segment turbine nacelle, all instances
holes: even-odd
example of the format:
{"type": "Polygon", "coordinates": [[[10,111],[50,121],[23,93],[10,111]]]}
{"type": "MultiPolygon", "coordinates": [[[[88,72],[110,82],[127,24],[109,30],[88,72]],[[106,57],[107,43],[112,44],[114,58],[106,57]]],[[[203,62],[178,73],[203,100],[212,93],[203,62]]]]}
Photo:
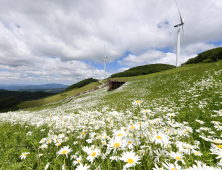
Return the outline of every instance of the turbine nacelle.
{"type": "Polygon", "coordinates": [[[108,60],[113,61],[107,56],[106,52],[105,43],[104,46],[105,55],[102,60],[103,62],[104,60],[104,79],[106,79],[106,59],[110,59],[108,60]]]}
{"type": "Polygon", "coordinates": [[[185,24],[184,19],[183,19],[181,23],[174,26],[174,27],[183,26],[185,24]]]}

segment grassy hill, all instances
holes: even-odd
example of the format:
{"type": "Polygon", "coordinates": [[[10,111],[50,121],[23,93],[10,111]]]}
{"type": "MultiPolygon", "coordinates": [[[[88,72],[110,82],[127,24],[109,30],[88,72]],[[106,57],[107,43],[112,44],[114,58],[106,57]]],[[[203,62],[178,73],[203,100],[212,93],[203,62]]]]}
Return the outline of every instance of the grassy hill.
{"type": "Polygon", "coordinates": [[[113,91],[107,92],[105,88],[78,97],[66,102],[61,103],[57,105],[49,105],[10,113],[0,114],[0,133],[2,137],[0,140],[0,146],[2,149],[2,155],[0,158],[0,166],[4,169],[43,169],[48,165],[52,169],[61,169],[65,162],[66,169],[77,169],[78,164],[73,165],[73,161],[79,160],[83,165],[88,166],[92,169],[99,168],[105,170],[122,169],[127,166],[132,166],[131,169],[139,170],[162,169],[183,169],[187,170],[196,169],[197,161],[199,161],[198,169],[221,169],[220,159],[216,158],[222,154],[221,140],[222,108],[222,60],[214,63],[203,63],[192,65],[187,65],[177,68],[152,74],[134,77],[127,77],[130,81],[126,82],[123,86],[113,91]],[[26,158],[23,160],[19,157],[21,156],[26,158]],[[71,160],[72,155],[76,155],[73,159],[71,160]]]}
{"type": "Polygon", "coordinates": [[[175,68],[175,66],[166,64],[148,64],[150,65],[139,66],[131,68],[125,71],[121,72],[111,75],[111,78],[122,77],[129,77],[143,75],[159,72],[170,69],[175,68]]]}
{"type": "Polygon", "coordinates": [[[200,62],[204,63],[208,63],[217,62],[217,61],[222,59],[222,47],[218,47],[218,48],[211,49],[203,52],[199,54],[195,57],[188,60],[185,64],[191,64],[202,63],[200,62]]]}
{"type": "Polygon", "coordinates": [[[102,84],[98,82],[94,82],[92,83],[91,83],[87,85],[80,88],[75,89],[68,91],[48,97],[36,100],[26,101],[19,104],[18,107],[20,109],[35,107],[47,104],[56,102],[69,97],[74,96],[77,94],[81,93],[85,91],[87,91],[94,88],[96,86],[98,86],[102,84]]]}

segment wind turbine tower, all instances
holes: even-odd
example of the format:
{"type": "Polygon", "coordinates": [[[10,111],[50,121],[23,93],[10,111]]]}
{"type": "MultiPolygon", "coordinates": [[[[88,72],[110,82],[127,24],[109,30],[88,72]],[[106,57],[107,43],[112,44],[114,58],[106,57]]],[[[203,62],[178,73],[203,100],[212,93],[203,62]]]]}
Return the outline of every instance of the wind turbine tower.
{"type": "Polygon", "coordinates": [[[175,0],[179,14],[180,19],[180,23],[174,26],[175,27],[177,27],[177,47],[176,62],[176,67],[179,67],[180,63],[179,64],[180,52],[180,25],[182,27],[183,33],[183,37],[184,35],[184,31],[183,27],[184,23],[184,19],[182,19],[179,9],[178,5],[177,4],[176,0],[175,0]]]}
{"type": "Polygon", "coordinates": [[[110,59],[108,60],[113,61],[107,56],[106,52],[105,43],[104,45],[105,55],[102,60],[104,61],[104,79],[106,79],[106,59],[110,59]]]}

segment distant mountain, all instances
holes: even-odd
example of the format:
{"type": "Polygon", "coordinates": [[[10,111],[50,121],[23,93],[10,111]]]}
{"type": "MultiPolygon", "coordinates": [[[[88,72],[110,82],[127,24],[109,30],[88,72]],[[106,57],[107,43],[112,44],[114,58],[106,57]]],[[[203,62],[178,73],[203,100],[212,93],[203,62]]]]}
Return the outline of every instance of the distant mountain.
{"type": "MultiPolygon", "coordinates": [[[[57,91],[61,92],[62,91],[69,86],[66,85],[53,83],[51,84],[35,85],[26,85],[28,84],[22,85],[8,85],[0,84],[0,89],[4,89],[10,91],[32,91],[29,89],[42,89],[40,90],[36,90],[39,91],[46,91],[50,90],[50,88],[52,91],[56,91],[54,90],[52,90],[53,89],[61,89],[57,91]],[[62,88],[63,90],[61,90],[62,88]]],[[[52,93],[56,93],[58,92],[54,92],[52,93]]]]}
{"type": "Polygon", "coordinates": [[[60,93],[64,91],[66,89],[64,88],[53,88],[49,89],[21,89],[17,91],[21,91],[36,92],[40,92],[38,91],[53,93],[60,93]]]}

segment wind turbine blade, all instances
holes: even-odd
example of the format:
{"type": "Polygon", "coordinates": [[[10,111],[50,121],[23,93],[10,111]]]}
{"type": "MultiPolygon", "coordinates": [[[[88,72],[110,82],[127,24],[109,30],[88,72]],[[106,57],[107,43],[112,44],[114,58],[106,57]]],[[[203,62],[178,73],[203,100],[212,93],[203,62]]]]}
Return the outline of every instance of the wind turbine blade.
{"type": "Polygon", "coordinates": [[[106,57],[106,51],[105,44],[104,42],[104,47],[105,55],[106,57]]]}
{"type": "Polygon", "coordinates": [[[181,24],[183,24],[183,22],[179,9],[178,5],[176,1],[177,0],[175,0],[179,14],[180,18],[181,24]]]}
{"type": "Polygon", "coordinates": [[[106,57],[111,61],[112,61],[108,56],[106,57]]]}
{"type": "Polygon", "coordinates": [[[183,24],[182,26],[183,34],[183,38],[185,36],[184,31],[183,24]]]}

